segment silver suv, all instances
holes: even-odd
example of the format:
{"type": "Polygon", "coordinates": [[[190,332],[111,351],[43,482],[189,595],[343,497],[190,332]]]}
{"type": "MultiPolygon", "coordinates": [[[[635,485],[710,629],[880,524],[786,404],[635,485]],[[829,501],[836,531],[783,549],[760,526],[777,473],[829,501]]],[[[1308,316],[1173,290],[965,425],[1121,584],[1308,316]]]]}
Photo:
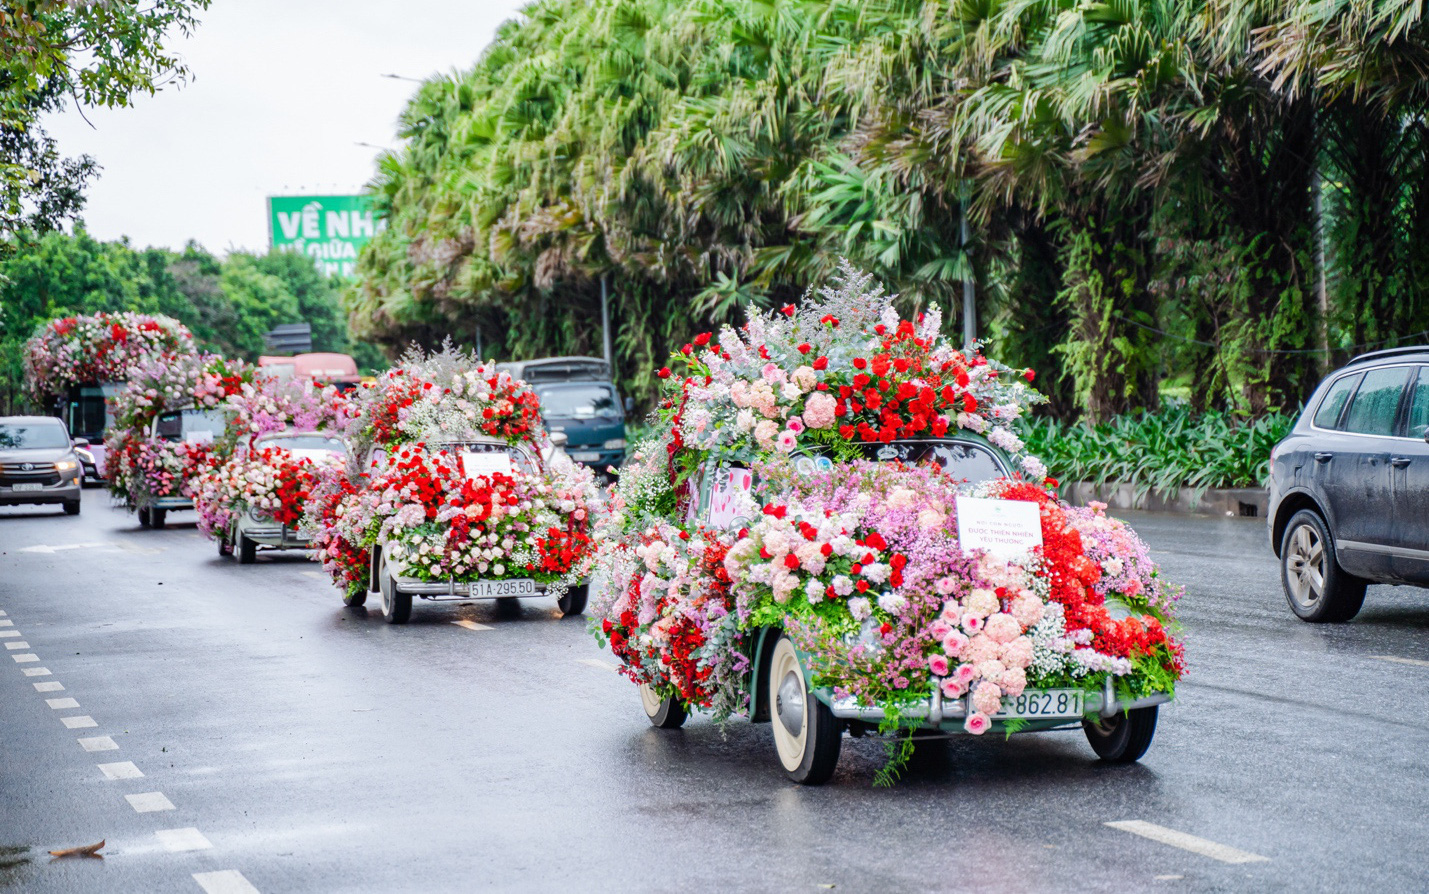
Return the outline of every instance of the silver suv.
{"type": "Polygon", "coordinates": [[[0,505],[41,504],[61,504],[66,514],[76,515],[80,514],[82,470],[72,442],[63,423],[58,418],[35,416],[0,417],[0,505]]]}

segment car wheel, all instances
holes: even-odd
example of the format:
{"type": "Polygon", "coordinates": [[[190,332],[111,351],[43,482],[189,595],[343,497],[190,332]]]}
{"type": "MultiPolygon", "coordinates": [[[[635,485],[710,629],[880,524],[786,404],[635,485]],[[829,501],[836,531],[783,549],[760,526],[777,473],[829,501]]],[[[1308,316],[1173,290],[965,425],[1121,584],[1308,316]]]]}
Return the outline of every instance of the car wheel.
{"type": "Polygon", "coordinates": [[[242,565],[253,564],[256,560],[256,554],[257,542],[246,536],[241,529],[236,534],[236,548],[238,564],[242,565]]]}
{"type": "Polygon", "coordinates": [[[141,528],[146,529],[151,528],[151,522],[150,511],[148,507],[140,506],[137,511],[138,522],[141,528]]]}
{"type": "Polygon", "coordinates": [[[153,508],[150,512],[151,525],[155,529],[163,529],[166,524],[167,509],[153,508]]]}
{"type": "Polygon", "coordinates": [[[558,600],[558,606],[563,617],[582,614],[586,607],[588,599],[588,584],[570,587],[558,600]]]}
{"type": "Polygon", "coordinates": [[[1154,736],[1158,713],[1158,705],[1118,713],[1108,718],[1101,718],[1095,721],[1083,720],[1083,728],[1089,742],[1100,759],[1115,763],[1133,763],[1139,760],[1148,749],[1154,736]]]}
{"type": "Polygon", "coordinates": [[[687,713],[682,703],[674,696],[662,698],[647,684],[641,683],[639,689],[643,708],[653,726],[662,729],[675,729],[681,727],[687,718],[687,713]]]}
{"type": "Polygon", "coordinates": [[[384,555],[379,565],[379,576],[382,612],[387,624],[404,624],[408,622],[412,607],[412,595],[398,592],[397,583],[394,575],[390,572],[384,555]]]}
{"type": "Polygon", "coordinates": [[[1302,620],[1315,623],[1348,621],[1359,612],[1365,597],[1367,581],[1347,574],[1339,565],[1333,539],[1323,519],[1314,510],[1301,510],[1291,518],[1284,531],[1281,544],[1281,571],[1282,583],[1290,608],[1302,620]]]}
{"type": "Polygon", "coordinates": [[[818,785],[828,780],[836,767],[841,746],[842,731],[829,708],[816,698],[809,687],[801,664],[792,643],[787,636],[781,635],[775,646],[768,679],[768,700],[773,710],[771,721],[777,754],[786,773],[793,781],[806,785],[818,785]]]}
{"type": "Polygon", "coordinates": [[[360,607],[366,604],[368,593],[365,588],[355,588],[348,591],[343,597],[344,605],[352,607],[360,607]]]}
{"type": "Polygon", "coordinates": [[[80,514],[81,510],[81,503],[78,499],[73,501],[68,501],[63,504],[63,510],[66,515],[76,516],[80,514]]]}

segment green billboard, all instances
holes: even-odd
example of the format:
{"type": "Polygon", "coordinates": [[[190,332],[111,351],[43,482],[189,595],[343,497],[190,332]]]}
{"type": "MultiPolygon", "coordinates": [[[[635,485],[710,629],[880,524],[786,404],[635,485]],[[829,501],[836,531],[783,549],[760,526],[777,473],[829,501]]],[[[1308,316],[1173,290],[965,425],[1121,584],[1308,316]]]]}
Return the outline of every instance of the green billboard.
{"type": "Polygon", "coordinates": [[[357,253],[386,223],[374,216],[368,197],[360,195],[339,196],[276,196],[268,198],[270,243],[274,249],[294,251],[311,257],[325,275],[354,276],[357,253]]]}

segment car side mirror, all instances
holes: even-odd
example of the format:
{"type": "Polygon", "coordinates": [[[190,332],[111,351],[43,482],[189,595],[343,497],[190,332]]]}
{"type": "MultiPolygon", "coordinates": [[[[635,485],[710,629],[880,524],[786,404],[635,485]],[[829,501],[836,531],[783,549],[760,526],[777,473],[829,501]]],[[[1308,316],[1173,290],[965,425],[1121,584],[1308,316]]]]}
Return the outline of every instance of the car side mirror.
{"type": "Polygon", "coordinates": [[[635,408],[635,403],[633,398],[629,396],[625,396],[623,403],[624,411],[628,414],[634,412],[635,408]]]}
{"type": "Polygon", "coordinates": [[[87,447],[91,444],[88,439],[83,437],[80,437],[72,439],[72,446],[77,447],[87,447]]]}
{"type": "Polygon", "coordinates": [[[557,448],[563,449],[569,442],[568,435],[564,432],[549,432],[549,437],[552,444],[557,448]]]}

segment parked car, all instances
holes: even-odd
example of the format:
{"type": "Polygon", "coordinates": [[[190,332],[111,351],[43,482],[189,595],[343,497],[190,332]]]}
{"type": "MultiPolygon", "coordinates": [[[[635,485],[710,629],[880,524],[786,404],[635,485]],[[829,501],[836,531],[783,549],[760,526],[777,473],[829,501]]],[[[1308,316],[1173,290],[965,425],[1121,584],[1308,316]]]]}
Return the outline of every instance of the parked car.
{"type": "Polygon", "coordinates": [[[0,417],[0,505],[43,504],[61,504],[66,514],[79,515],[81,508],[82,470],[72,442],[63,422],[57,418],[38,416],[0,417]]]}
{"type": "Polygon", "coordinates": [[[609,468],[622,466],[626,453],[625,415],[633,410],[634,404],[630,398],[622,399],[612,381],[609,363],[598,358],[584,357],[560,357],[498,364],[499,368],[526,382],[540,399],[542,419],[551,435],[562,434],[567,438],[564,448],[571,459],[602,473],[609,468]]]}
{"type": "Polygon", "coordinates": [[[1361,356],[1328,376],[1315,391],[1288,437],[1272,450],[1268,523],[1272,548],[1280,561],[1282,582],[1289,606],[1299,618],[1312,622],[1341,622],[1351,620],[1362,607],[1368,583],[1429,586],[1429,414],[1429,345],[1380,351],[1361,356]]]}

